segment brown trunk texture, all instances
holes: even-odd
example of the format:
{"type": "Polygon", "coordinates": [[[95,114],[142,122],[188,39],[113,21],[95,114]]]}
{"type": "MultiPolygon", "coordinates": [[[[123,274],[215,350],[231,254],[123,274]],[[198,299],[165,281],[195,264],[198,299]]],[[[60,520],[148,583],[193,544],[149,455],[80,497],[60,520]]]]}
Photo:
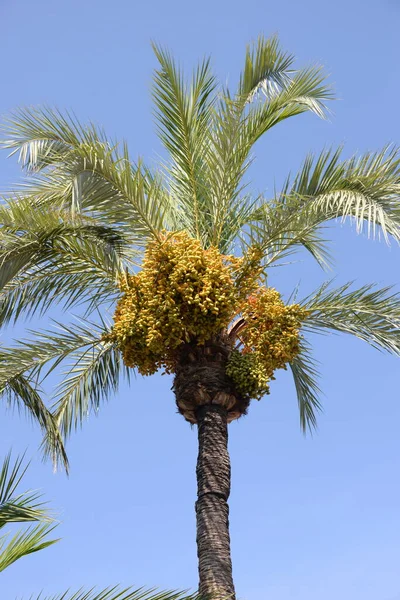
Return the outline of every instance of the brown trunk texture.
{"type": "Polygon", "coordinates": [[[226,332],[222,332],[203,345],[198,345],[194,342],[184,345],[181,349],[176,370],[173,388],[175,393],[178,410],[187,421],[198,426],[199,452],[197,466],[198,498],[196,504],[197,530],[197,543],[199,567],[199,590],[202,600],[235,600],[230,549],[228,497],[229,499],[231,478],[230,461],[227,447],[228,437],[228,423],[246,414],[250,399],[242,398],[235,388],[233,381],[226,375],[226,367],[233,346],[226,332]]]}
{"type": "Polygon", "coordinates": [[[232,564],[230,550],[229,521],[229,508],[227,502],[230,494],[231,476],[230,460],[227,447],[228,437],[227,410],[222,406],[207,404],[197,408],[196,413],[198,428],[199,451],[197,465],[198,499],[196,503],[197,533],[197,541],[199,568],[199,593],[202,598],[216,600],[235,600],[235,593],[232,574],[232,564]]]}

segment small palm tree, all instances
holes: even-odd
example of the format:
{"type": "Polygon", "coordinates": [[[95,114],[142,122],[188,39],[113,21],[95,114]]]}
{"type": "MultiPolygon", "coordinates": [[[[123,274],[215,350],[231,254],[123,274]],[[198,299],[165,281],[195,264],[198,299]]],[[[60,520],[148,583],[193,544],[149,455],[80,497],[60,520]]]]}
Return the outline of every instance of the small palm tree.
{"type": "MultiPolygon", "coordinates": [[[[400,351],[400,297],[387,288],[381,290],[371,285],[355,289],[349,284],[334,288],[329,281],[298,303],[285,306],[277,292],[266,285],[269,270],[297,251],[306,250],[323,267],[330,261],[326,245],[326,224],[337,219],[352,221],[358,233],[366,226],[370,235],[400,241],[400,155],[395,147],[343,160],[339,149],[307,157],[298,174],[271,198],[250,195],[246,180],[255,142],[274,125],[307,111],[323,118],[327,101],[334,97],[319,66],[295,70],[293,56],[281,50],[276,38],[260,40],[246,51],[244,67],[235,93],[217,84],[207,59],[199,64],[188,84],[169,53],[155,46],[160,67],[155,71],[153,91],[158,133],[169,155],[156,172],[130,158],[126,144],[119,146],[93,125],[83,126],[73,117],[48,109],[21,109],[8,119],[5,146],[18,156],[29,177],[19,193],[11,195],[0,210],[2,272],[0,314],[2,323],[60,305],[66,308],[82,305],[79,325],[65,320],[53,331],[37,332],[34,339],[1,351],[0,385],[17,402],[40,394],[38,382],[67,360],[52,412],[64,437],[117,388],[120,377],[134,367],[147,376],[161,367],[174,374],[174,388],[178,410],[188,422],[197,424],[199,436],[197,522],[197,538],[201,595],[234,599],[227,504],[230,491],[230,463],[227,447],[229,422],[246,413],[251,399],[265,394],[275,369],[289,365],[296,385],[302,429],[314,426],[319,408],[317,372],[306,333],[335,331],[353,334],[376,347],[398,355],[400,351]],[[104,316],[117,303],[113,327],[108,326],[104,316]]],[[[46,448],[56,456],[61,446],[53,429],[46,448]]]]}
{"type": "Polygon", "coordinates": [[[0,572],[16,561],[25,556],[43,549],[55,543],[56,539],[49,540],[48,536],[55,528],[53,520],[45,506],[40,500],[40,496],[35,492],[30,491],[21,493],[16,491],[25,474],[27,467],[23,467],[23,458],[18,458],[11,464],[11,454],[8,454],[4,460],[0,472],[0,529],[13,523],[20,523],[37,522],[38,525],[17,531],[12,537],[10,533],[0,536],[0,572]]]}

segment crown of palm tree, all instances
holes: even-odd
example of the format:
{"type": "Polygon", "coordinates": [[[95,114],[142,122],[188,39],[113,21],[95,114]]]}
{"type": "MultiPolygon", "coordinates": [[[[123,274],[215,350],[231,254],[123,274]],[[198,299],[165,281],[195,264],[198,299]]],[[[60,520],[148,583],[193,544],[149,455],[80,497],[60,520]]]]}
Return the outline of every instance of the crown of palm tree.
{"type": "MultiPolygon", "coordinates": [[[[188,81],[169,53],[154,45],[159,66],[154,75],[153,95],[158,134],[169,156],[156,171],[147,167],[142,160],[132,161],[126,144],[116,144],[94,125],[81,125],[74,116],[47,108],[18,109],[7,121],[5,147],[16,153],[29,176],[19,190],[7,196],[0,208],[0,324],[44,312],[57,304],[68,308],[82,304],[85,317],[78,323],[57,323],[57,330],[35,332],[33,338],[13,348],[1,348],[0,389],[10,401],[24,404],[48,433],[47,450],[66,461],[57,424],[65,436],[118,387],[120,375],[129,376],[117,347],[103,335],[110,329],[98,315],[113,306],[119,294],[118,282],[125,273],[139,268],[147,242],[161,239],[162,231],[185,231],[205,248],[216,247],[222,253],[243,253],[254,244],[263,250],[263,272],[304,248],[323,267],[330,263],[325,224],[338,219],[353,222],[358,233],[366,230],[369,236],[400,241],[400,155],[397,148],[385,147],[381,151],[343,160],[341,148],[307,156],[296,176],[287,179],[282,189],[269,198],[251,195],[245,177],[253,158],[251,152],[256,141],[274,125],[307,111],[323,118],[333,94],[319,66],[294,69],[294,56],[281,50],[277,38],[260,39],[246,51],[244,66],[236,92],[219,85],[211,72],[209,59],[201,62],[188,81]],[[41,400],[40,381],[65,361],[62,377],[52,415],[41,400]]],[[[354,289],[351,283],[335,288],[329,281],[300,302],[309,311],[302,328],[305,333],[331,330],[352,334],[381,349],[400,355],[400,297],[389,288],[379,289],[372,285],[354,289]]],[[[298,396],[302,429],[314,426],[320,406],[317,369],[308,340],[302,336],[301,351],[290,364],[298,396]]]]}

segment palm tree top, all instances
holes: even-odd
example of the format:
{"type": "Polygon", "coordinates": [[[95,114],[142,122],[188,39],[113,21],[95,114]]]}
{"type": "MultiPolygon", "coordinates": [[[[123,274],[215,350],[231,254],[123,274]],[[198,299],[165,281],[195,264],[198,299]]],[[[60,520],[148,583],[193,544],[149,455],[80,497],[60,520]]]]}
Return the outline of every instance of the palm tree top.
{"type": "MultiPolygon", "coordinates": [[[[247,49],[237,88],[231,91],[216,81],[207,58],[201,62],[188,80],[169,52],[154,44],[159,65],[154,74],[153,93],[157,131],[168,157],[154,171],[141,160],[131,160],[126,142],[118,145],[93,124],[82,125],[73,115],[49,108],[18,109],[6,120],[4,146],[17,154],[28,178],[16,191],[6,196],[0,208],[0,258],[2,266],[0,281],[0,322],[4,324],[19,317],[43,313],[58,303],[67,308],[82,305],[86,322],[58,324],[57,331],[37,332],[34,340],[3,350],[0,366],[0,390],[27,407],[39,406],[40,390],[36,383],[65,360],[68,372],[56,392],[55,416],[65,435],[117,388],[120,373],[128,374],[115,343],[107,338],[109,327],[95,316],[114,304],[120,295],[118,284],[128,273],[138,272],[148,243],[161,242],[163,232],[186,232],[190,238],[198,240],[204,250],[215,248],[223,255],[246,256],[251,247],[261,251],[262,276],[267,278],[269,269],[303,248],[324,268],[331,262],[326,236],[326,224],[337,219],[353,222],[358,233],[366,230],[371,237],[381,237],[387,242],[400,240],[400,156],[397,148],[388,146],[379,151],[343,160],[341,147],[306,157],[296,177],[288,177],[283,187],[270,198],[251,194],[247,179],[254,144],[274,126],[287,119],[308,112],[323,118],[334,95],[319,65],[296,69],[294,56],[282,50],[277,38],[260,38],[247,49]]],[[[389,352],[400,354],[400,298],[393,291],[369,286],[354,290],[350,284],[336,288],[325,284],[299,303],[307,313],[302,331],[334,330],[353,334],[389,352]]],[[[318,407],[317,367],[311,355],[309,343],[303,335],[299,352],[289,363],[296,384],[302,428],[315,425],[318,407]]],[[[42,423],[46,428],[45,411],[40,404],[42,423]]]]}

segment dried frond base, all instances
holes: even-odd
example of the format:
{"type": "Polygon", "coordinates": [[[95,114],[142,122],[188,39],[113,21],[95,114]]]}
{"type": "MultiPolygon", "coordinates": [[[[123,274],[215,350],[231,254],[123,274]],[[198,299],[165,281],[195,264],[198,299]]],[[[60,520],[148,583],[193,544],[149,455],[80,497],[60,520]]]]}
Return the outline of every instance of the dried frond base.
{"type": "Polygon", "coordinates": [[[232,380],[226,373],[226,366],[232,350],[231,342],[226,334],[220,334],[203,345],[186,344],[181,348],[173,386],[179,413],[189,422],[193,424],[197,423],[197,409],[201,406],[208,404],[220,405],[228,411],[228,423],[239,418],[246,413],[250,402],[250,398],[245,398],[237,391],[232,380]]]}

